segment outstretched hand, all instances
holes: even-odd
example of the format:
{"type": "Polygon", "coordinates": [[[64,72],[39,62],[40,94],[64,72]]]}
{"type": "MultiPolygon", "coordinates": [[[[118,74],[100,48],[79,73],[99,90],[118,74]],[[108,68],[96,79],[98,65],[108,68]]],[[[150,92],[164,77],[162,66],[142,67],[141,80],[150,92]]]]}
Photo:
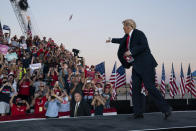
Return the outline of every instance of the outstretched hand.
{"type": "Polygon", "coordinates": [[[106,39],[106,43],[110,43],[111,41],[111,37],[109,37],[107,41],[106,39]]]}

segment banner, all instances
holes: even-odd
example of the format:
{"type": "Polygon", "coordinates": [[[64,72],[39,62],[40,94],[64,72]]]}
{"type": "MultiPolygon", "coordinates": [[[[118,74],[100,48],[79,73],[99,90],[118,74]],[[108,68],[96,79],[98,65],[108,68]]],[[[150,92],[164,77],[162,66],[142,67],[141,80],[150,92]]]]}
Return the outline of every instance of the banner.
{"type": "Polygon", "coordinates": [[[0,53],[4,54],[5,56],[7,54],[8,50],[8,46],[0,44],[0,53]]]}
{"type": "Polygon", "coordinates": [[[89,71],[88,71],[87,72],[86,78],[87,77],[92,80],[92,78],[93,80],[95,76],[95,72],[89,71]]]}
{"type": "Polygon", "coordinates": [[[3,25],[3,29],[6,30],[10,30],[10,27],[6,25],[3,25]]]}
{"type": "Polygon", "coordinates": [[[37,63],[35,64],[31,64],[30,67],[30,72],[32,76],[34,70],[42,68],[41,67],[41,63],[37,63]]]}
{"type": "Polygon", "coordinates": [[[14,53],[8,54],[4,57],[9,61],[11,61],[15,59],[18,59],[17,55],[14,51],[14,53]]]}

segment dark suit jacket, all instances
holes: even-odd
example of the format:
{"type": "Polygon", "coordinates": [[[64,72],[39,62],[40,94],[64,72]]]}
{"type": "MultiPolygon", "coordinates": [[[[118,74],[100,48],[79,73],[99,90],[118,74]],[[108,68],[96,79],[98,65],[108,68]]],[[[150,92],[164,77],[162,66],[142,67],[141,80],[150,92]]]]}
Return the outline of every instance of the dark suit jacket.
{"type": "MultiPolygon", "coordinates": [[[[88,104],[82,100],[79,105],[77,112],[77,116],[90,116],[91,115],[90,112],[90,108],[88,104]]],[[[75,108],[76,102],[73,102],[71,105],[70,116],[73,117],[74,117],[75,108]]]]}
{"type": "Polygon", "coordinates": [[[133,59],[134,57],[134,62],[131,64],[127,63],[124,59],[123,57],[125,52],[126,52],[126,40],[128,35],[126,35],[122,38],[114,38],[112,39],[112,43],[116,43],[120,44],[119,46],[118,53],[118,57],[121,63],[124,68],[130,68],[130,66],[133,66],[133,70],[134,68],[137,72],[141,72],[143,71],[147,68],[157,67],[157,63],[156,61],[152,55],[150,50],[149,47],[146,36],[145,35],[143,32],[137,29],[134,29],[131,36],[130,41],[130,51],[132,54],[133,59]]]}

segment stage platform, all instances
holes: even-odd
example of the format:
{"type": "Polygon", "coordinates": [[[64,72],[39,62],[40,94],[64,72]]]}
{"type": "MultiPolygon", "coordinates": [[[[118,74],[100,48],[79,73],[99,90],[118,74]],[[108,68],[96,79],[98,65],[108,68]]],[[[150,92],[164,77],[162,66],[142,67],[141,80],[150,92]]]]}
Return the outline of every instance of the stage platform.
{"type": "Polygon", "coordinates": [[[126,115],[127,114],[112,116],[101,116],[90,117],[68,118],[48,119],[42,118],[34,119],[22,120],[4,121],[0,122],[0,131],[122,131],[143,130],[171,130],[175,131],[179,130],[186,131],[191,130],[196,131],[196,111],[175,111],[177,112],[173,112],[172,116],[167,120],[163,120],[163,115],[159,112],[149,113],[145,113],[144,115],[144,119],[133,119],[133,115],[132,114],[126,115]]]}

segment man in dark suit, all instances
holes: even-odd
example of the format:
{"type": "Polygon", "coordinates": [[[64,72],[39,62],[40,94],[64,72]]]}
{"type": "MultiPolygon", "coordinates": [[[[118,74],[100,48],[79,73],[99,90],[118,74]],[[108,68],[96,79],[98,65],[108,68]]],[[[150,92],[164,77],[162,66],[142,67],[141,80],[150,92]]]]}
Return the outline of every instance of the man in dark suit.
{"type": "Polygon", "coordinates": [[[74,100],[71,104],[70,116],[72,117],[83,116],[90,116],[90,110],[89,106],[86,102],[82,100],[82,96],[80,92],[75,92],[74,97],[75,102],[74,100]]]}
{"type": "Polygon", "coordinates": [[[134,118],[143,118],[144,106],[145,101],[144,103],[145,98],[143,94],[141,94],[141,88],[142,82],[143,82],[149,93],[159,109],[165,115],[165,119],[171,115],[171,108],[166,102],[159,91],[158,90],[155,86],[155,67],[157,66],[157,62],[156,61],[151,53],[145,34],[141,31],[137,29],[136,28],[136,24],[132,19],[128,19],[124,21],[123,22],[124,27],[123,27],[125,34],[123,38],[115,38],[107,40],[105,41],[108,43],[110,42],[120,44],[119,46],[118,53],[118,57],[123,67],[128,69],[132,66],[133,66],[132,71],[132,94],[133,92],[132,98],[134,109],[134,118]]]}

